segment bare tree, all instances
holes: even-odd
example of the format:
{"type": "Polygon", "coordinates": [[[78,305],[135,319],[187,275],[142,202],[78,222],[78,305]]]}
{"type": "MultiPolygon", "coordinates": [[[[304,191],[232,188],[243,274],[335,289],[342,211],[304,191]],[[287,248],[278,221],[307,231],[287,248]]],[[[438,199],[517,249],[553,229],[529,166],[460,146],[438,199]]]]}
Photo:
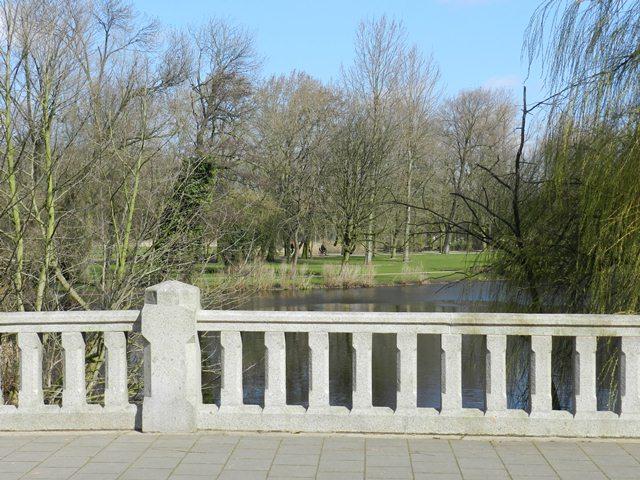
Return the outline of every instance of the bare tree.
{"type": "Polygon", "coordinates": [[[443,253],[449,253],[462,195],[466,196],[472,188],[473,176],[479,169],[479,165],[484,165],[491,156],[491,152],[504,142],[512,124],[513,114],[513,103],[503,91],[494,91],[481,88],[462,92],[444,104],[440,113],[442,143],[441,147],[442,173],[445,177],[442,182],[446,189],[445,193],[450,199],[444,223],[445,235],[443,249],[443,253]]]}
{"type": "Polygon", "coordinates": [[[319,179],[324,174],[325,166],[323,155],[331,130],[331,124],[334,120],[334,97],[331,91],[306,74],[294,72],[288,77],[272,77],[257,95],[258,109],[256,125],[259,137],[259,148],[256,167],[266,175],[265,184],[275,199],[282,214],[281,224],[286,245],[290,243],[294,246],[292,254],[292,274],[299,256],[299,243],[313,235],[313,225],[319,211],[319,179]]]}
{"type": "Polygon", "coordinates": [[[424,58],[414,45],[407,54],[403,70],[400,93],[401,138],[399,149],[400,156],[404,162],[404,168],[398,168],[404,180],[404,210],[403,262],[409,262],[412,219],[412,205],[416,189],[415,180],[416,169],[420,168],[424,171],[427,162],[432,161],[429,157],[435,153],[431,147],[435,130],[436,88],[439,77],[439,72],[432,58],[424,58]]]}
{"type": "Polygon", "coordinates": [[[373,171],[366,176],[373,183],[368,189],[371,197],[366,204],[370,207],[365,236],[365,263],[371,263],[374,254],[376,213],[382,200],[383,179],[387,178],[391,170],[390,156],[396,139],[398,124],[395,112],[399,98],[398,91],[406,52],[405,29],[401,23],[384,17],[363,22],[359,25],[355,42],[355,59],[353,65],[344,72],[345,85],[353,99],[366,114],[365,153],[369,157],[365,163],[373,171]]]}

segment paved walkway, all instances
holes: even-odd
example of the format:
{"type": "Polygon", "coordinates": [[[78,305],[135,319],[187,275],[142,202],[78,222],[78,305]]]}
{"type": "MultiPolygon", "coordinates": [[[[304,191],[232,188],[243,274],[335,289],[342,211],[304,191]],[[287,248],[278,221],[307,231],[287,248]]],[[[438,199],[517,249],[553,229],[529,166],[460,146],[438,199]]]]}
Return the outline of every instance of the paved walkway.
{"type": "Polygon", "coordinates": [[[640,442],[614,442],[442,439],[415,437],[226,434],[207,433],[188,435],[154,435],[135,433],[52,434],[0,434],[0,479],[149,480],[259,479],[272,478],[362,479],[367,478],[402,479],[560,479],[573,480],[618,479],[640,479],[640,442]]]}

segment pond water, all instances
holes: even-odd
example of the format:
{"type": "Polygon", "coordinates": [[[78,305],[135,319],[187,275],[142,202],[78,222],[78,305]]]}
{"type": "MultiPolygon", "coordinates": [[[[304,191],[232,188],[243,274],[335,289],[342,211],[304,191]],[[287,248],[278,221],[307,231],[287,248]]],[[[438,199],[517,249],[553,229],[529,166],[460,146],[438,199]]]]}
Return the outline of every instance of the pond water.
{"type": "MultiPolygon", "coordinates": [[[[270,292],[251,297],[239,307],[248,310],[378,311],[409,312],[464,312],[515,311],[519,309],[517,304],[506,302],[507,294],[505,285],[499,282],[465,281],[446,284],[395,286],[339,290],[323,290],[270,292]]],[[[395,408],[397,383],[397,354],[395,334],[374,334],[373,339],[372,370],[373,405],[395,408]]],[[[462,342],[462,381],[463,407],[485,409],[486,341],[482,335],[464,335],[462,342]]],[[[441,408],[441,352],[439,335],[418,335],[418,370],[417,399],[419,407],[441,408]]],[[[530,337],[509,336],[507,340],[507,395],[509,408],[528,410],[530,405],[529,391],[530,337]]],[[[352,359],[351,338],[349,334],[329,334],[330,404],[351,407],[352,383],[352,359]]],[[[306,406],[308,401],[309,371],[308,336],[304,333],[286,333],[287,381],[287,404],[306,406]]],[[[263,405],[265,384],[264,367],[264,334],[257,332],[244,332],[242,336],[243,348],[243,375],[244,403],[263,405]]],[[[552,360],[554,371],[554,404],[556,409],[573,410],[572,338],[556,337],[554,341],[554,354],[552,360]]],[[[201,341],[205,363],[210,366],[203,372],[203,395],[206,403],[218,403],[220,391],[218,366],[220,359],[219,334],[209,333],[201,341]]],[[[615,365],[598,386],[599,409],[615,409],[618,397],[611,392],[612,379],[617,373],[615,365]]],[[[611,342],[599,342],[599,364],[605,364],[612,354],[611,342]]]]}

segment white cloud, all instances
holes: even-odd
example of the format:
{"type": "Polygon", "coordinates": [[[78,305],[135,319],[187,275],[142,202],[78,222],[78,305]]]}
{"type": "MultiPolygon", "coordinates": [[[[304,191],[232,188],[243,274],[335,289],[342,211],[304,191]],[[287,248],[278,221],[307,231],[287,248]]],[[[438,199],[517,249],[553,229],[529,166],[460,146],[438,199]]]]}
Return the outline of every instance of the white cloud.
{"type": "Polygon", "coordinates": [[[513,75],[508,75],[492,77],[486,80],[483,86],[487,88],[501,88],[512,89],[516,87],[520,86],[524,83],[519,75],[511,74],[513,75]]]}

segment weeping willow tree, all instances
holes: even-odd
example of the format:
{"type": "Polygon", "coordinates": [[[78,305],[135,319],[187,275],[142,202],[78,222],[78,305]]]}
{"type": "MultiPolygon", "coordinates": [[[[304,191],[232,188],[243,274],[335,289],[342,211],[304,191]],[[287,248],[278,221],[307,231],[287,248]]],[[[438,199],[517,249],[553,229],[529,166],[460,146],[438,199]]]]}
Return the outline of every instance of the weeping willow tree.
{"type": "MultiPolygon", "coordinates": [[[[603,313],[640,311],[640,80],[640,0],[547,0],[536,11],[527,30],[525,49],[531,61],[541,60],[552,96],[547,134],[536,156],[541,169],[539,188],[522,210],[529,218],[522,220],[537,284],[541,290],[562,296],[563,307],[572,311],[603,313]]],[[[517,283],[527,274],[517,265],[502,265],[503,271],[517,283]]]]}

